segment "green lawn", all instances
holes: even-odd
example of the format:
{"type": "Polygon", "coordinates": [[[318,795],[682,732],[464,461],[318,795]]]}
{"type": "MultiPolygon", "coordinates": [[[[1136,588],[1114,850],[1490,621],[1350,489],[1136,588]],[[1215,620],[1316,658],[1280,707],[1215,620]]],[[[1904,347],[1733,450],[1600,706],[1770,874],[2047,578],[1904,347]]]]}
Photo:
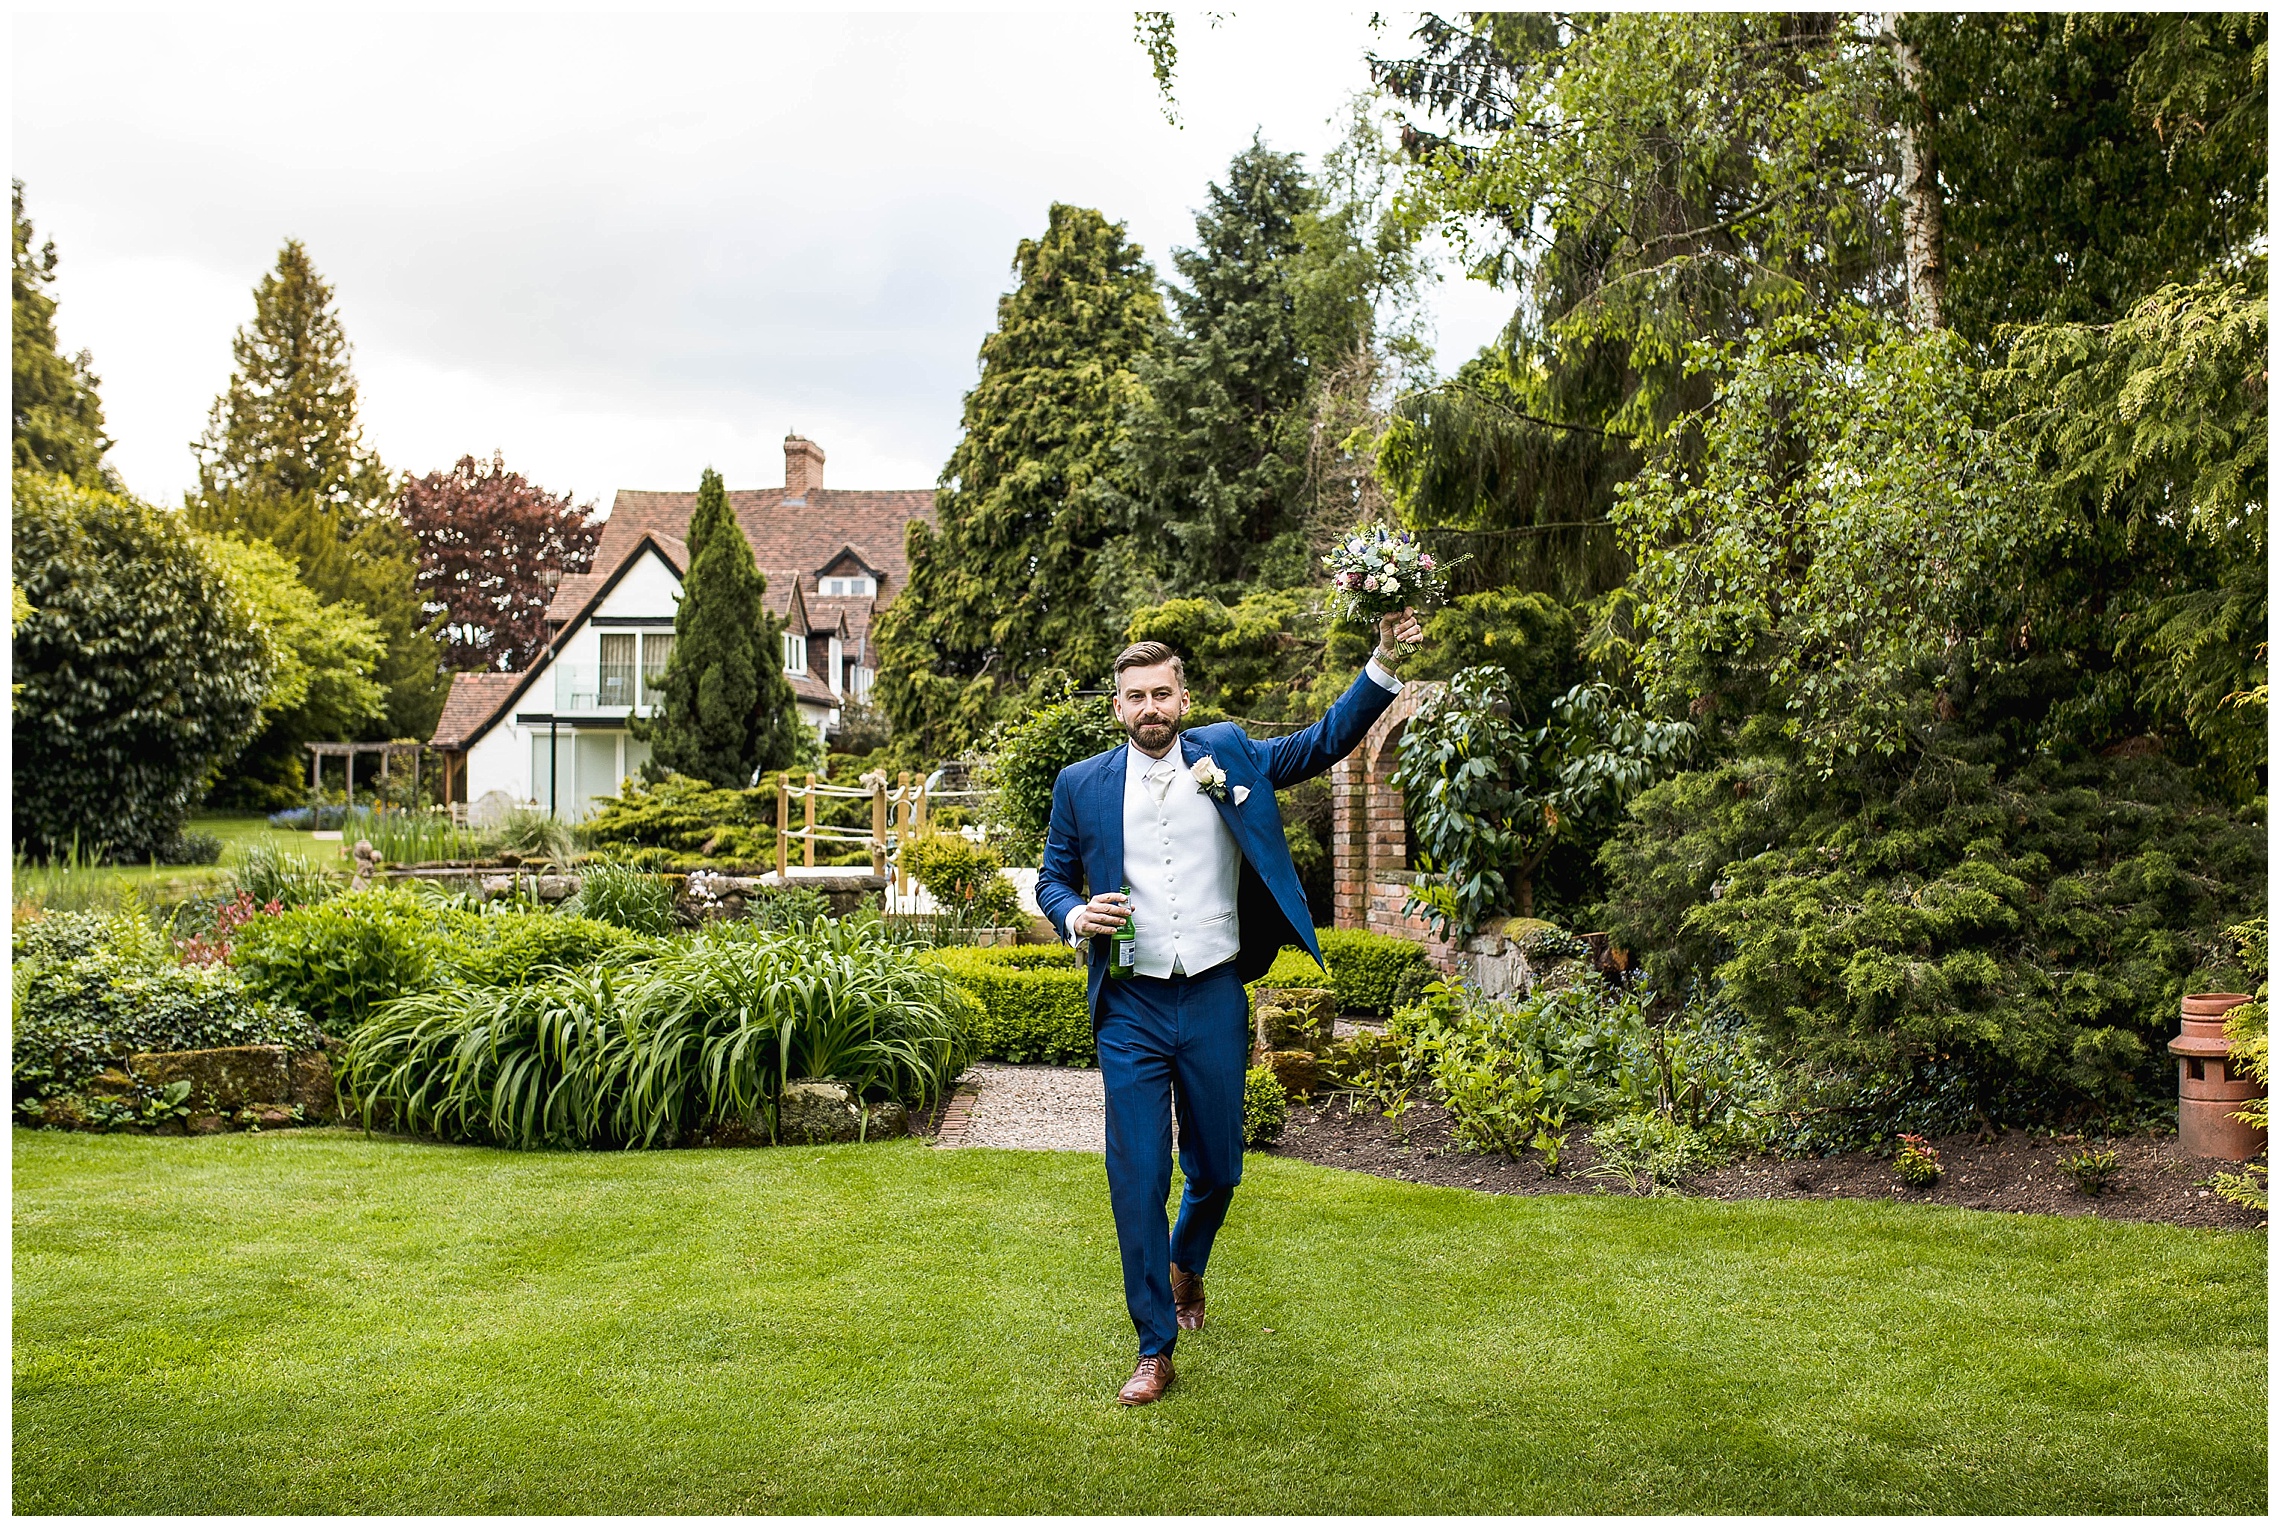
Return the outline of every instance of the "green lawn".
{"type": "Polygon", "coordinates": [[[1212,1329],[1181,1344],[1179,1386],[1156,1408],[1123,1412],[1110,1401],[1132,1358],[1097,1156],[930,1150],[915,1142],[823,1149],[525,1156],[312,1131],[193,1140],[15,1133],[13,1504],[19,1512],[1105,1512],[2263,1512],[2267,1503],[2264,1237],[1843,1201],[1740,1205],[1626,1198],[1473,1196],[1256,1157],[1211,1271],[1212,1329]]]}
{"type": "Polygon", "coordinates": [[[15,876],[15,897],[62,909],[101,903],[132,887],[165,904],[219,885],[249,847],[259,842],[304,858],[321,868],[341,868],[344,852],[339,841],[315,841],[310,833],[269,828],[265,816],[193,816],[187,830],[213,834],[222,840],[224,853],[216,866],[115,865],[76,869],[50,869],[32,864],[21,868],[15,876]]]}

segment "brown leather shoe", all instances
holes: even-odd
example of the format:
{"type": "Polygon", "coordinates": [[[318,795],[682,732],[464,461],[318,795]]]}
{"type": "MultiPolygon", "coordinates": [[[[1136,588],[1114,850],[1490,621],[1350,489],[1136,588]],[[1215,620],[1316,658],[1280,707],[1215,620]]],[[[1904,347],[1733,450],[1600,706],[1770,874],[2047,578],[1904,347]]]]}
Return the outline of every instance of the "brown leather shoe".
{"type": "Polygon", "coordinates": [[[1195,1331],[1203,1329],[1205,1318],[1205,1298],[1202,1276],[1185,1272],[1176,1263],[1170,1268],[1170,1283],[1177,1324],[1181,1330],[1195,1331]]]}
{"type": "Polygon", "coordinates": [[[1129,1406],[1146,1405],[1158,1400],[1173,1382],[1174,1372],[1171,1357],[1168,1353],[1141,1356],[1131,1377],[1122,1388],[1118,1397],[1119,1404],[1129,1406]]]}

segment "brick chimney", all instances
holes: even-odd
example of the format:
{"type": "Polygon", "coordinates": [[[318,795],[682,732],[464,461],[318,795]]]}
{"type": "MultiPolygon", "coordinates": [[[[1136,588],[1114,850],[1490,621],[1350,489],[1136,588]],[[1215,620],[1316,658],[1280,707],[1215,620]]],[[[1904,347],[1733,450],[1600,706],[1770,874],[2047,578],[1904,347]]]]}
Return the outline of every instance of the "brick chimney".
{"type": "Polygon", "coordinates": [[[794,432],[787,435],[784,440],[785,484],[785,499],[802,500],[810,490],[821,490],[824,485],[825,453],[819,445],[794,432]]]}

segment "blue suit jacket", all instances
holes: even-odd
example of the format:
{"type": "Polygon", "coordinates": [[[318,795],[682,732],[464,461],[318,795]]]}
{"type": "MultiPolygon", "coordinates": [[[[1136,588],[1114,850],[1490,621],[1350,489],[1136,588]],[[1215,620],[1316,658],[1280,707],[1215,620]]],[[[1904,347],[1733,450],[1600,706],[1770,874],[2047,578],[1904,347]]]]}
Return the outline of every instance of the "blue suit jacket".
{"type": "MultiPolygon", "coordinates": [[[[1284,946],[1296,942],[1320,960],[1320,947],[1286,842],[1275,790],[1320,775],[1355,747],[1394,698],[1364,672],[1319,721],[1291,736],[1256,742],[1234,723],[1210,724],[1180,733],[1180,756],[1188,764],[1209,753],[1226,775],[1227,797],[1215,802],[1243,857],[1237,898],[1241,941],[1236,967],[1245,983],[1264,973],[1284,946]],[[1236,786],[1248,786],[1248,797],[1240,806],[1234,800],[1236,786]]],[[[1070,910],[1088,900],[1088,890],[1115,890],[1124,880],[1124,805],[1128,746],[1122,745],[1064,768],[1055,782],[1049,830],[1036,885],[1037,904],[1058,930],[1065,931],[1070,910]]],[[[1095,1025],[1109,956],[1107,936],[1093,937],[1087,1003],[1095,1025]]]]}

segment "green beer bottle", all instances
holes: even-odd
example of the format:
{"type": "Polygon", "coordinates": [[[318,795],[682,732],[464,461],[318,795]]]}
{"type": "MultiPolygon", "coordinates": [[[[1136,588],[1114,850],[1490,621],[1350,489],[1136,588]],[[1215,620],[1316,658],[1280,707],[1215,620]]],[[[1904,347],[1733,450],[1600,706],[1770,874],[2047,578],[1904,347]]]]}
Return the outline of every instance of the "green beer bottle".
{"type": "MultiPolygon", "coordinates": [[[[1116,979],[1129,978],[1135,974],[1136,960],[1136,928],[1128,913],[1126,921],[1112,937],[1111,960],[1107,975],[1116,979]]],[[[1121,886],[1120,892],[1126,899],[1128,910],[1131,889],[1128,883],[1121,886]]]]}

